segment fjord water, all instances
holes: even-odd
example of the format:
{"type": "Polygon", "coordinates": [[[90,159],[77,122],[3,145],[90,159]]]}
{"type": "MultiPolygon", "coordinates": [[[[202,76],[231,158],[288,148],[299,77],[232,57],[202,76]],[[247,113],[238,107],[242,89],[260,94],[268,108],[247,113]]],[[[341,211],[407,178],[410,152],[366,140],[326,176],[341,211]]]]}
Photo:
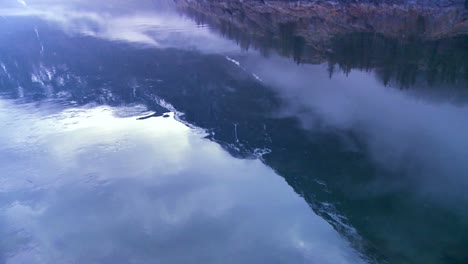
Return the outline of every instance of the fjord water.
{"type": "Polygon", "coordinates": [[[272,50],[273,43],[255,44],[256,49],[246,50],[236,43],[245,43],[213,25],[198,23],[175,11],[172,1],[86,1],[31,0],[27,1],[3,1],[0,7],[0,246],[0,263],[466,263],[468,259],[468,177],[468,132],[467,39],[459,38],[438,42],[399,44],[383,38],[358,34],[337,40],[322,63],[307,64],[307,52],[272,50]]]}

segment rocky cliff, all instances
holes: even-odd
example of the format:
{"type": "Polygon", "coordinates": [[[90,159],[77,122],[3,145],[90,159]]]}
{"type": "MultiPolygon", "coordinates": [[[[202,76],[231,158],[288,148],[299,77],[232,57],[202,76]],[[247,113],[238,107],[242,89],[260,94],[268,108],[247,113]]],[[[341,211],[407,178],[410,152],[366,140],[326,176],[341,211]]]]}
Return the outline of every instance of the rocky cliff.
{"type": "Polygon", "coordinates": [[[181,11],[201,24],[207,24],[213,29],[228,38],[234,40],[244,49],[254,48],[267,55],[272,51],[295,59],[298,63],[329,64],[330,77],[337,68],[347,73],[352,69],[374,70],[385,84],[396,82],[402,88],[409,88],[421,79],[431,85],[442,82],[454,83],[468,80],[468,11],[463,5],[463,1],[445,3],[441,2],[421,0],[417,2],[399,0],[373,3],[368,0],[357,0],[352,3],[329,1],[278,1],[244,0],[218,1],[196,0],[176,0],[181,11]]]}
{"type": "Polygon", "coordinates": [[[318,45],[336,35],[357,32],[378,33],[384,36],[394,38],[418,38],[431,40],[468,34],[468,0],[418,0],[414,1],[402,0],[369,0],[295,1],[279,0],[275,1],[261,0],[175,0],[177,4],[182,10],[205,15],[222,23],[229,22],[238,29],[260,35],[280,36],[282,34],[289,34],[301,37],[310,45],[318,45]]]}

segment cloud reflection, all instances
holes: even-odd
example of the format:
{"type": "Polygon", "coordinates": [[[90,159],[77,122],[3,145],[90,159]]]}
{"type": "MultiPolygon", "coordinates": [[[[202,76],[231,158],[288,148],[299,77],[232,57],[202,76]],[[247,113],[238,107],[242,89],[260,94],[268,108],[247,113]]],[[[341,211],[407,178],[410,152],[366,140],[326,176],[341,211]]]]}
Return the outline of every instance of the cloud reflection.
{"type": "Polygon", "coordinates": [[[324,220],[312,213],[305,202],[293,192],[281,178],[259,161],[234,159],[218,145],[202,138],[204,133],[187,127],[172,118],[151,118],[141,122],[134,117],[119,118],[115,116],[115,109],[108,107],[69,109],[62,112],[51,107],[31,108],[26,105],[19,106],[0,100],[0,121],[5,124],[5,133],[0,134],[0,156],[17,157],[2,167],[3,180],[1,195],[9,198],[1,201],[0,232],[9,238],[3,243],[0,255],[5,263],[145,263],[152,262],[175,263],[362,263],[357,254],[324,220]]]}
{"type": "Polygon", "coordinates": [[[12,7],[7,6],[0,9],[0,15],[5,18],[14,17],[36,17],[53,23],[61,27],[67,34],[90,36],[107,40],[131,43],[151,47],[167,48],[171,47],[189,49],[196,49],[207,52],[238,51],[238,47],[233,43],[215,35],[205,26],[199,25],[187,18],[182,17],[167,8],[162,10],[155,8],[140,9],[135,8],[130,12],[123,12],[109,8],[102,9],[98,4],[92,8],[79,8],[79,4],[90,3],[85,1],[69,2],[65,3],[56,1],[37,1],[26,6],[12,7]]]}

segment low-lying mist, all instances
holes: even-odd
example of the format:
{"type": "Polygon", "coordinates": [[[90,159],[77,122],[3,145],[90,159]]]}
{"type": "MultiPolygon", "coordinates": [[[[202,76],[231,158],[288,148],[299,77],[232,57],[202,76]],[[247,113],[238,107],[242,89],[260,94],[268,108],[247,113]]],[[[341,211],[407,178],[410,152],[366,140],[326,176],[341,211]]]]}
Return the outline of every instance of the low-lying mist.
{"type": "Polygon", "coordinates": [[[379,177],[372,185],[383,193],[395,191],[407,191],[445,205],[453,205],[462,206],[468,204],[468,196],[465,189],[468,185],[468,124],[465,119],[468,114],[468,104],[452,97],[449,88],[444,95],[444,87],[438,87],[441,91],[436,99],[423,95],[424,90],[400,90],[396,88],[383,86],[378,80],[365,72],[353,71],[349,75],[337,74],[330,80],[324,65],[305,65],[297,66],[283,58],[258,59],[245,62],[248,68],[261,77],[264,82],[274,90],[284,103],[280,115],[297,118],[305,129],[312,131],[325,131],[333,133],[351,132],[364,147],[358,151],[364,151],[376,166],[386,172],[386,176],[379,177]]]}

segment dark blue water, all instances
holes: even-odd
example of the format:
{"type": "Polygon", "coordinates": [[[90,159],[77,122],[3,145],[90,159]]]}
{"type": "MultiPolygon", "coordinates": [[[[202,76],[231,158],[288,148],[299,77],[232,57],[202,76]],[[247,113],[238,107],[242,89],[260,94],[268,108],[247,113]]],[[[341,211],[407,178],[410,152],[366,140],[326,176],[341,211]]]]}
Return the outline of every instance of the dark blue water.
{"type": "Polygon", "coordinates": [[[171,1],[112,1],[103,3],[81,0],[67,2],[48,0],[2,1],[0,9],[0,263],[378,263],[466,263],[468,259],[468,162],[468,91],[466,65],[468,42],[464,37],[431,42],[411,41],[404,42],[360,34],[346,36],[329,44],[331,52],[317,54],[296,45],[258,42],[248,49],[243,44],[248,37],[239,33],[228,35],[220,25],[192,21],[193,14],[180,14],[171,1]]]}

